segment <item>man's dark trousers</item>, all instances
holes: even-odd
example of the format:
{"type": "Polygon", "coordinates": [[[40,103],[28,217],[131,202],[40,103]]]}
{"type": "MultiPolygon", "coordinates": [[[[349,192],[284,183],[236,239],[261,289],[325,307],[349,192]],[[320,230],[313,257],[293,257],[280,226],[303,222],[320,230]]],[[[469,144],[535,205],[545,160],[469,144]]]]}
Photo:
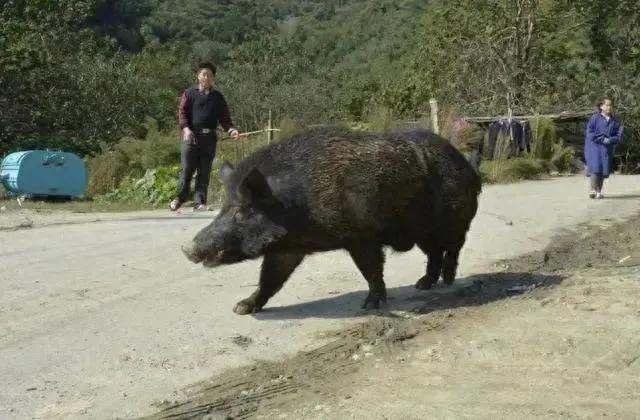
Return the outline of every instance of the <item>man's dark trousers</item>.
{"type": "Polygon", "coordinates": [[[190,185],[194,172],[197,172],[196,176],[194,201],[196,205],[201,204],[206,204],[208,188],[212,163],[215,157],[217,140],[215,131],[207,134],[195,133],[195,142],[192,144],[186,141],[181,141],[181,160],[182,170],[178,186],[178,197],[181,202],[187,201],[190,191],[190,185]]]}

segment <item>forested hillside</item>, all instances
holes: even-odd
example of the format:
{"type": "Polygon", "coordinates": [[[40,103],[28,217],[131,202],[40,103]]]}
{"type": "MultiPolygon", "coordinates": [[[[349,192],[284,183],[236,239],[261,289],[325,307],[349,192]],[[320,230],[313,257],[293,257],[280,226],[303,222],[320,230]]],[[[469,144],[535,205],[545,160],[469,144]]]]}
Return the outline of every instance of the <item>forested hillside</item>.
{"type": "Polygon", "coordinates": [[[442,109],[455,109],[461,113],[504,113],[509,105],[517,112],[535,113],[590,108],[598,95],[613,94],[618,112],[624,120],[627,145],[638,140],[640,76],[640,8],[637,0],[587,0],[579,2],[551,0],[478,1],[472,0],[301,0],[220,0],[6,0],[0,8],[0,154],[22,147],[63,147],[84,154],[94,153],[126,136],[144,136],[147,118],[157,121],[161,130],[175,130],[175,106],[180,91],[192,81],[195,64],[208,59],[219,64],[218,86],[228,98],[237,124],[246,131],[263,125],[270,108],[277,120],[287,117],[304,123],[362,119],[374,109],[388,109],[396,119],[422,112],[431,96],[438,99],[442,109]]]}

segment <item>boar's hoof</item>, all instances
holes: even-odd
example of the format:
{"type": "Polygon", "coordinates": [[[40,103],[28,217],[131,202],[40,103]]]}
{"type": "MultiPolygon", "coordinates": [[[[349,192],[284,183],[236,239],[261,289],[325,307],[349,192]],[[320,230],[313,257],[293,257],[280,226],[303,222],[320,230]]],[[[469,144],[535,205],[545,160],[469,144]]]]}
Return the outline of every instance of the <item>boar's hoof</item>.
{"type": "Polygon", "coordinates": [[[242,300],[237,303],[233,309],[233,312],[239,315],[245,315],[254,313],[260,311],[261,308],[257,306],[253,299],[248,298],[242,300]]]}
{"type": "Polygon", "coordinates": [[[426,277],[428,276],[424,276],[418,280],[415,286],[417,289],[426,290],[431,289],[434,285],[437,282],[431,280],[426,277]]]}
{"type": "Polygon", "coordinates": [[[364,301],[362,305],[362,309],[379,309],[380,305],[380,302],[386,302],[386,290],[381,293],[375,293],[370,292],[364,301]]]}

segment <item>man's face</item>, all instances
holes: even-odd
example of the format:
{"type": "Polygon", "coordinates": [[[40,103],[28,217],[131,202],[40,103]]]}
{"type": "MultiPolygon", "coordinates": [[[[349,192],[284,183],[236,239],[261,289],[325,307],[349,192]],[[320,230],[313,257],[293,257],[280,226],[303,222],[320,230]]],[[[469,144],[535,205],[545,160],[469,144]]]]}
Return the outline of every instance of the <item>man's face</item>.
{"type": "Polygon", "coordinates": [[[613,107],[612,104],[611,100],[608,100],[608,99],[604,101],[601,107],[602,112],[606,115],[610,115],[612,112],[613,107]]]}
{"type": "Polygon", "coordinates": [[[202,69],[198,71],[197,77],[199,85],[206,89],[210,89],[213,86],[214,78],[213,74],[210,69],[202,69]]]}

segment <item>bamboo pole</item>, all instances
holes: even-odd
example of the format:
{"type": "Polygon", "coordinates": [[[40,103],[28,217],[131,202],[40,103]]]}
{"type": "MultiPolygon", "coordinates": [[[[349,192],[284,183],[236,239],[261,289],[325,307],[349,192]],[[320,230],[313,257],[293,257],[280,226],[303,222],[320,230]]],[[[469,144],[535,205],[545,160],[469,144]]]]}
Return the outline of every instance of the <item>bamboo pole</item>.
{"type": "Polygon", "coordinates": [[[434,133],[439,134],[438,112],[438,104],[436,99],[432,98],[429,102],[431,111],[431,121],[432,129],[434,133]]]}

